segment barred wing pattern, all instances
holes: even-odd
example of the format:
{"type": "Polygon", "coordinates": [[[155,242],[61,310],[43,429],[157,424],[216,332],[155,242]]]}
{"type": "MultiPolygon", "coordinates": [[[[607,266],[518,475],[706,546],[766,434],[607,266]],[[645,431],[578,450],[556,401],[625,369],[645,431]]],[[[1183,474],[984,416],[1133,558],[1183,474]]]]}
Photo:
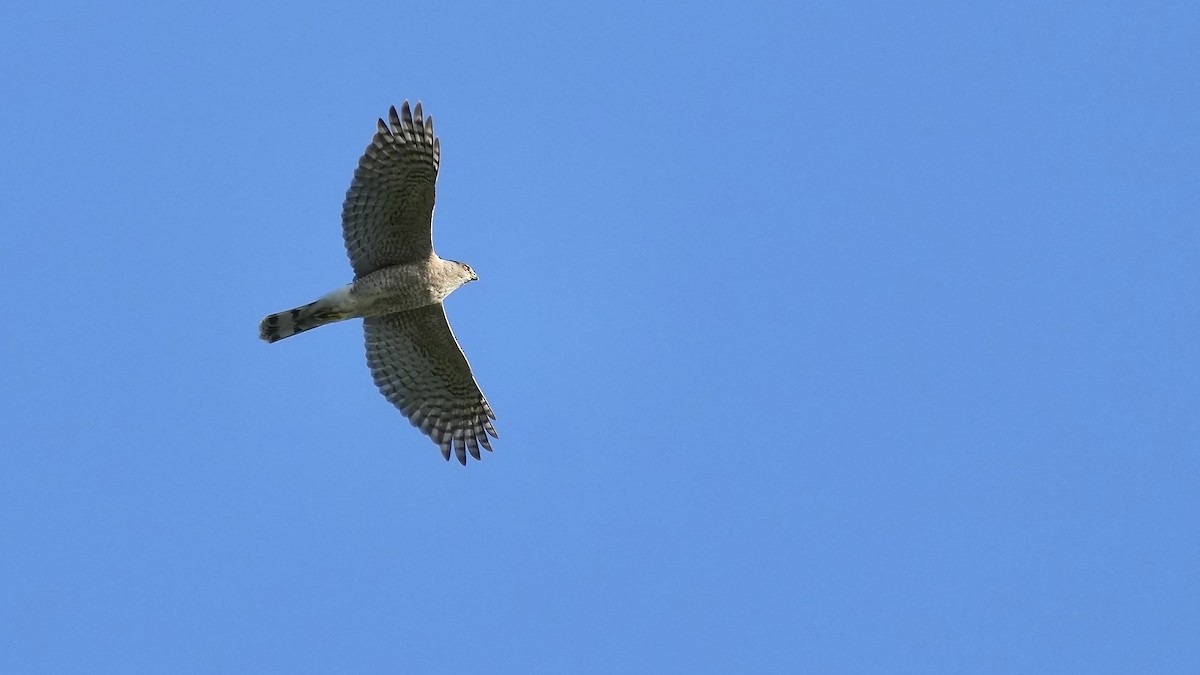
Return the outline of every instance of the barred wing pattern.
{"type": "Polygon", "coordinates": [[[467,453],[480,460],[480,446],[491,452],[489,437],[499,438],[491,422],[495,416],[473,377],[469,365],[452,332],[441,303],[412,310],[364,319],[367,360],[376,384],[383,395],[408,417],[409,421],[439,445],[443,456],[448,460],[452,450],[460,463],[465,465],[467,453]]]}
{"type": "Polygon", "coordinates": [[[434,134],[432,117],[424,119],[419,101],[413,111],[405,100],[398,115],[394,106],[389,111],[390,128],[381,118],[377,123],[377,131],[360,160],[343,206],[343,233],[346,249],[356,276],[360,277],[384,267],[423,260],[432,253],[431,221],[435,199],[435,184],[440,161],[440,141],[434,134]]]}

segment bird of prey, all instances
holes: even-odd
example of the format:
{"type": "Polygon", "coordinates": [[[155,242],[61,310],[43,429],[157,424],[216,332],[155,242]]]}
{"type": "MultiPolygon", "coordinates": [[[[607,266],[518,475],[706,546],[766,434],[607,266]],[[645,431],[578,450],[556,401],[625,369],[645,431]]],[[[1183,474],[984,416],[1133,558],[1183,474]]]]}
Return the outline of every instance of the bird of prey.
{"type": "Polygon", "coordinates": [[[304,306],[267,316],[260,324],[260,338],[271,343],[326,324],[353,318],[363,318],[368,366],[381,393],[437,445],[447,461],[452,453],[465,466],[467,453],[480,460],[480,446],[491,451],[489,437],[498,438],[492,422],[496,417],[480,389],[447,321],[442,301],[457,288],[479,278],[469,265],[436,256],[432,243],[432,219],[441,143],[434,134],[432,117],[424,117],[420,101],[412,110],[406,100],[398,111],[391,107],[388,122],[378,119],[376,133],[360,159],[342,209],[343,240],[354,272],[354,281],[304,306]]]}

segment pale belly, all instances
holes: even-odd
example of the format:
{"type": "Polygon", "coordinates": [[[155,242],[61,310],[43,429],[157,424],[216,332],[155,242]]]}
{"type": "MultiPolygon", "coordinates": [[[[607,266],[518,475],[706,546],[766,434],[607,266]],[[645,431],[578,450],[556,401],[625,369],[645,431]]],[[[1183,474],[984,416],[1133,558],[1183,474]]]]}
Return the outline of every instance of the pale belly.
{"type": "Polygon", "coordinates": [[[395,266],[378,270],[356,280],[351,285],[350,295],[355,312],[358,316],[378,316],[418,308],[441,301],[445,297],[433,288],[427,266],[423,264],[412,264],[395,266]]]}

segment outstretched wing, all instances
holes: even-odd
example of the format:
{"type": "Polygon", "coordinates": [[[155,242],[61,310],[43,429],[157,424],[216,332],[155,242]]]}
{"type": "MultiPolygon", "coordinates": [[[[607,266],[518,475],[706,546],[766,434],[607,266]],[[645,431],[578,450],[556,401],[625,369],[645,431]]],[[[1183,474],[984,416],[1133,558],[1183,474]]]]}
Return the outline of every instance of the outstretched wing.
{"type": "Polygon", "coordinates": [[[376,133],[360,160],[344,202],[342,218],[344,242],[357,278],[384,267],[423,260],[432,252],[431,222],[435,198],[435,183],[440,161],[440,141],[434,134],[432,118],[423,118],[420,101],[412,111],[405,100],[398,115],[394,106],[389,111],[390,128],[382,119],[378,120],[376,133]]]}
{"type": "Polygon", "coordinates": [[[444,457],[448,460],[452,449],[460,463],[465,465],[467,453],[480,460],[480,446],[491,451],[489,436],[498,437],[491,421],[495,416],[473,377],[468,363],[451,330],[441,302],[412,310],[364,319],[367,359],[375,382],[383,395],[408,417],[411,423],[438,444],[444,457]]]}

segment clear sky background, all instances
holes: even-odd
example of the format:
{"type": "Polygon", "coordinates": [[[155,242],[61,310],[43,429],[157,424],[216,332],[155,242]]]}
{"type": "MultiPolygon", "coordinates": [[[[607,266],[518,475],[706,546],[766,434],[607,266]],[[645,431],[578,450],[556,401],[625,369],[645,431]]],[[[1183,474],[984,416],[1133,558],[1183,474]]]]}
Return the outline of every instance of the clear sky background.
{"type": "Polygon", "coordinates": [[[301,3],[9,3],[0,26],[0,294],[0,672],[819,673],[1200,673],[1200,9],[1192,2],[857,3],[301,3]],[[261,316],[306,302],[350,279],[339,223],[342,198],[377,117],[405,99],[423,100],[444,143],[434,241],[440,255],[470,263],[482,277],[447,300],[450,319],[498,416],[496,452],[465,468],[449,462],[376,392],[364,362],[360,322],[347,322],[269,346],[256,339],[261,316]]]}

